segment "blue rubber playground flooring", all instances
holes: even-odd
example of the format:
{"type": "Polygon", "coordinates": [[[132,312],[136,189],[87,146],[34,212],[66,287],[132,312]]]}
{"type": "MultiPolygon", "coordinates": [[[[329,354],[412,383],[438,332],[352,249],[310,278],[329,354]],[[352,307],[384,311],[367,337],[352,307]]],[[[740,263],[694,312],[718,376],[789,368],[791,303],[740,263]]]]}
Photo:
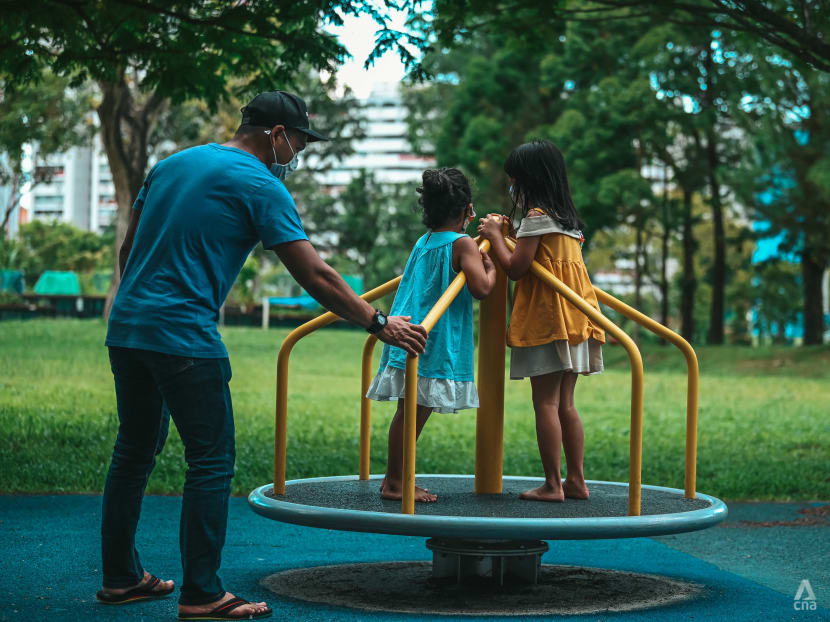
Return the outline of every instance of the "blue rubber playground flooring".
{"type": "MultiPolygon", "coordinates": [[[[587,566],[659,574],[704,585],[701,596],[681,604],[629,613],[521,619],[630,620],[671,621],[680,620],[830,620],[830,519],[820,504],[729,504],[730,516],[723,525],[696,533],[660,537],[616,540],[551,542],[543,563],[587,566]],[[810,580],[818,608],[814,611],[794,610],[794,597],[802,579],[810,580]]],[[[0,620],[175,620],[176,598],[117,607],[98,605],[93,597],[100,584],[99,540],[100,496],[70,495],[65,496],[0,496],[0,598],[0,620]]],[[[279,598],[258,584],[263,577],[285,569],[354,562],[431,559],[422,538],[329,531],[276,523],[252,513],[245,498],[233,498],[221,573],[226,589],[252,600],[266,600],[274,610],[274,620],[368,621],[433,619],[425,602],[425,615],[375,613],[316,605],[279,598]]],[[[181,580],[177,539],[180,497],[146,497],[137,541],[145,568],[160,577],[181,580]]],[[[444,619],[473,620],[477,618],[440,616],[444,619]]]]}

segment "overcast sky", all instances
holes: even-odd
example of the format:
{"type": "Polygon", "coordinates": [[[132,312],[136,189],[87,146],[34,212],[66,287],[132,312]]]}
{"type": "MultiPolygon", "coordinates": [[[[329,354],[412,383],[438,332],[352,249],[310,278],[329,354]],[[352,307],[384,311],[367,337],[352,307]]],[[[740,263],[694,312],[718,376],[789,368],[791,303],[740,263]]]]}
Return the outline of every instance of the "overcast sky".
{"type": "MultiPolygon", "coordinates": [[[[363,64],[374,46],[374,34],[378,27],[376,22],[368,15],[358,17],[350,16],[344,17],[344,27],[330,27],[326,29],[335,34],[353,57],[338,70],[338,82],[348,85],[357,97],[364,98],[371,92],[373,84],[387,82],[399,82],[405,75],[404,68],[396,52],[389,52],[376,62],[368,71],[363,68],[363,64]]],[[[390,13],[392,28],[404,29],[404,13],[390,13]]]]}

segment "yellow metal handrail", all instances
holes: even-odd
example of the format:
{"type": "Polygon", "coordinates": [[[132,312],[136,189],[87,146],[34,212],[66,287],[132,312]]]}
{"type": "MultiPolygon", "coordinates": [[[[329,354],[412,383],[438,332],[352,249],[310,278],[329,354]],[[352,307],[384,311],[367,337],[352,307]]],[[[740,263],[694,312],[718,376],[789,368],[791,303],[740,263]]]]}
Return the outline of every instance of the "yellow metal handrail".
{"type": "MultiPolygon", "coordinates": [[[[359,455],[359,479],[368,481],[370,474],[371,402],[366,396],[373,377],[372,357],[377,338],[373,335],[369,335],[364,345],[362,363],[360,440],[359,455]]],[[[435,324],[461,290],[466,282],[466,277],[462,271],[455,278],[432,308],[421,324],[429,332],[435,324]]],[[[479,249],[483,252],[488,252],[491,244],[485,240],[479,244],[479,249]]],[[[414,467],[412,476],[413,511],[408,513],[414,513],[414,467]]],[[[417,398],[417,359],[414,372],[416,385],[414,391],[417,398]]],[[[404,425],[405,431],[405,442],[404,455],[407,455],[406,444],[407,440],[406,431],[406,410],[404,425]]],[[[405,470],[403,486],[405,492],[407,479],[405,470]]],[[[405,396],[409,388],[405,383],[405,396]]],[[[407,363],[407,371],[410,367],[409,357],[407,363]]],[[[414,464],[414,449],[412,459],[414,464]]],[[[480,238],[475,238],[478,243],[480,238]]],[[[413,425],[413,434],[415,429],[413,425]]]]}
{"type": "MultiPolygon", "coordinates": [[[[632,369],[631,424],[629,478],[629,515],[639,515],[641,506],[643,376],[642,358],[637,347],[628,335],[538,263],[533,260],[530,271],[619,341],[627,351],[632,369]]],[[[688,375],[685,492],[687,498],[695,498],[698,392],[699,374],[696,354],[688,342],[679,335],[600,289],[594,287],[598,300],[676,345],[686,357],[688,375]]],[[[290,353],[297,341],[310,333],[339,319],[335,314],[328,312],[295,329],[285,339],[278,355],[274,483],[274,492],[285,495],[287,408],[287,372],[290,353]]],[[[408,356],[405,374],[404,441],[404,460],[402,513],[414,514],[416,417],[417,409],[417,357],[408,356]]],[[[360,442],[359,477],[364,480],[369,478],[370,457],[371,403],[365,396],[372,379],[372,355],[377,338],[371,334],[364,344],[362,362],[360,442]]],[[[423,320],[422,325],[429,333],[467,281],[462,271],[453,281],[423,320]]],[[[395,291],[402,278],[398,277],[360,296],[369,302],[395,291]]],[[[484,252],[489,252],[489,242],[483,239],[478,247],[484,252]]],[[[506,237],[506,245],[515,251],[515,243],[506,237]]]]}
{"type": "MultiPolygon", "coordinates": [[[[615,337],[623,345],[629,356],[632,372],[631,419],[629,473],[629,515],[639,516],[641,512],[642,434],[643,400],[643,382],[644,376],[642,360],[639,350],[632,339],[599,311],[595,309],[580,296],[535,260],[531,264],[530,271],[538,278],[565,298],[593,321],[615,337]]],[[[511,251],[515,251],[515,243],[508,238],[504,240],[511,251]]]]}
{"type": "Polygon", "coordinates": [[[686,360],[687,366],[687,403],[686,426],[685,479],[685,497],[691,499],[696,498],[696,463],[698,408],[699,368],[696,353],[690,344],[681,336],[663,325],[626,304],[597,287],[593,287],[599,301],[654,333],[669,341],[681,350],[686,360]]]}
{"type": "MultiPolygon", "coordinates": [[[[407,355],[405,378],[404,419],[404,452],[402,490],[402,513],[414,514],[415,476],[417,398],[417,380],[418,360],[417,356],[407,355]]],[[[461,270],[445,291],[434,305],[421,323],[425,330],[429,333],[466,283],[466,276],[461,270]]],[[[479,249],[485,253],[489,251],[490,245],[489,240],[484,240],[479,245],[479,249]]]]}
{"type": "Polygon", "coordinates": [[[361,387],[361,409],[359,455],[359,480],[368,480],[370,476],[370,453],[371,431],[371,402],[366,396],[373,378],[372,358],[375,345],[378,340],[376,336],[370,334],[364,345],[362,360],[361,387]]]}
{"type": "MultiPolygon", "coordinates": [[[[274,492],[281,495],[285,493],[286,463],[287,429],[287,402],[288,364],[291,351],[297,341],[309,334],[340,319],[337,315],[331,312],[327,312],[296,328],[287,335],[282,344],[277,359],[277,369],[275,431],[274,492]]],[[[364,300],[371,302],[388,294],[397,288],[402,277],[400,276],[361,295],[364,300]]]]}

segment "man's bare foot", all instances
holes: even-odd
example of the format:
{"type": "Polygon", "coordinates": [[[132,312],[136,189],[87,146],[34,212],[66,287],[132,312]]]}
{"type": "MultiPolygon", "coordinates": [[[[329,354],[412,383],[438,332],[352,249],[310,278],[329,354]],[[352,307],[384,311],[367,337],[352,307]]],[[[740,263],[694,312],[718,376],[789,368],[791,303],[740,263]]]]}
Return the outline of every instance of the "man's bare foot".
{"type": "MultiPolygon", "coordinates": [[[[393,500],[402,500],[402,487],[388,483],[385,479],[380,490],[382,498],[393,500]]],[[[426,489],[416,486],[415,489],[415,502],[426,502],[428,503],[437,501],[437,495],[431,493],[426,489]]]]}
{"type": "Polygon", "coordinates": [[[519,495],[520,499],[527,500],[545,501],[552,502],[564,502],[565,498],[564,492],[561,486],[555,487],[547,482],[540,487],[523,492],[519,495]]]}
{"type": "Polygon", "coordinates": [[[575,499],[585,500],[589,498],[589,492],[584,479],[573,480],[566,478],[563,484],[563,488],[565,497],[575,499]]]}
{"type": "MultiPolygon", "coordinates": [[[[144,571],[144,575],[141,581],[135,585],[125,588],[112,588],[102,587],[101,591],[108,594],[119,595],[144,585],[150,580],[151,576],[149,572],[144,571]]],[[[167,581],[160,581],[157,585],[152,588],[152,592],[158,592],[171,591],[174,587],[174,583],[171,579],[167,581]]]]}
{"type": "MultiPolygon", "coordinates": [[[[222,604],[236,597],[228,591],[222,598],[212,603],[201,605],[179,605],[178,609],[179,615],[184,614],[189,615],[209,613],[222,604]]],[[[250,615],[254,615],[264,613],[268,608],[266,602],[250,602],[234,609],[227,615],[243,619],[247,619],[250,615]]]]}

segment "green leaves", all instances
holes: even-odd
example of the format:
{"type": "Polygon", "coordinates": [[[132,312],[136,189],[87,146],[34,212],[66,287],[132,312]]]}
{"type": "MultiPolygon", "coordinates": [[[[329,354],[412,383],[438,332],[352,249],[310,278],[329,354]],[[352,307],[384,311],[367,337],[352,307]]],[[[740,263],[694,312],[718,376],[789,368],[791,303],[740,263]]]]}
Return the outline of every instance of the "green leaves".
{"type": "Polygon", "coordinates": [[[19,240],[20,251],[16,259],[15,268],[23,270],[28,284],[33,285],[44,270],[68,270],[80,272],[89,272],[97,268],[108,268],[111,264],[112,259],[111,255],[112,241],[109,236],[102,236],[92,232],[80,230],[67,223],[60,222],[50,223],[38,219],[21,226],[19,240]]]}
{"type": "Polygon", "coordinates": [[[308,230],[316,244],[319,240],[321,250],[334,254],[328,259],[341,272],[355,272],[361,275],[367,288],[376,286],[402,273],[412,246],[425,229],[416,210],[417,200],[414,183],[389,185],[379,183],[372,174],[362,170],[336,198],[325,202],[314,199],[304,206],[308,217],[308,230]]]}
{"type": "Polygon", "coordinates": [[[323,23],[339,23],[341,14],[370,14],[379,24],[376,55],[389,50],[398,52],[412,67],[416,58],[407,47],[426,45],[416,36],[389,30],[385,14],[368,1],[320,0],[303,3],[268,0],[229,2],[214,0],[115,0],[108,2],[85,0],[69,3],[53,0],[37,3],[4,2],[0,38],[6,43],[0,65],[0,73],[19,86],[38,79],[44,67],[50,67],[55,73],[102,82],[117,82],[126,72],[136,80],[143,91],[153,91],[177,103],[197,97],[210,103],[224,97],[226,83],[236,77],[249,77],[248,90],[253,91],[296,86],[301,66],[332,70],[348,55],[334,37],[322,30],[323,23]]]}
{"type": "Polygon", "coordinates": [[[89,116],[92,107],[90,89],[74,89],[70,87],[71,80],[67,77],[61,77],[47,71],[41,75],[36,83],[25,84],[16,88],[7,80],[0,77],[0,152],[8,157],[0,162],[0,186],[20,184],[24,181],[46,181],[42,179],[23,179],[23,167],[24,149],[27,145],[31,148],[35,167],[51,154],[63,151],[70,147],[87,141],[91,138],[92,130],[89,116]]]}

